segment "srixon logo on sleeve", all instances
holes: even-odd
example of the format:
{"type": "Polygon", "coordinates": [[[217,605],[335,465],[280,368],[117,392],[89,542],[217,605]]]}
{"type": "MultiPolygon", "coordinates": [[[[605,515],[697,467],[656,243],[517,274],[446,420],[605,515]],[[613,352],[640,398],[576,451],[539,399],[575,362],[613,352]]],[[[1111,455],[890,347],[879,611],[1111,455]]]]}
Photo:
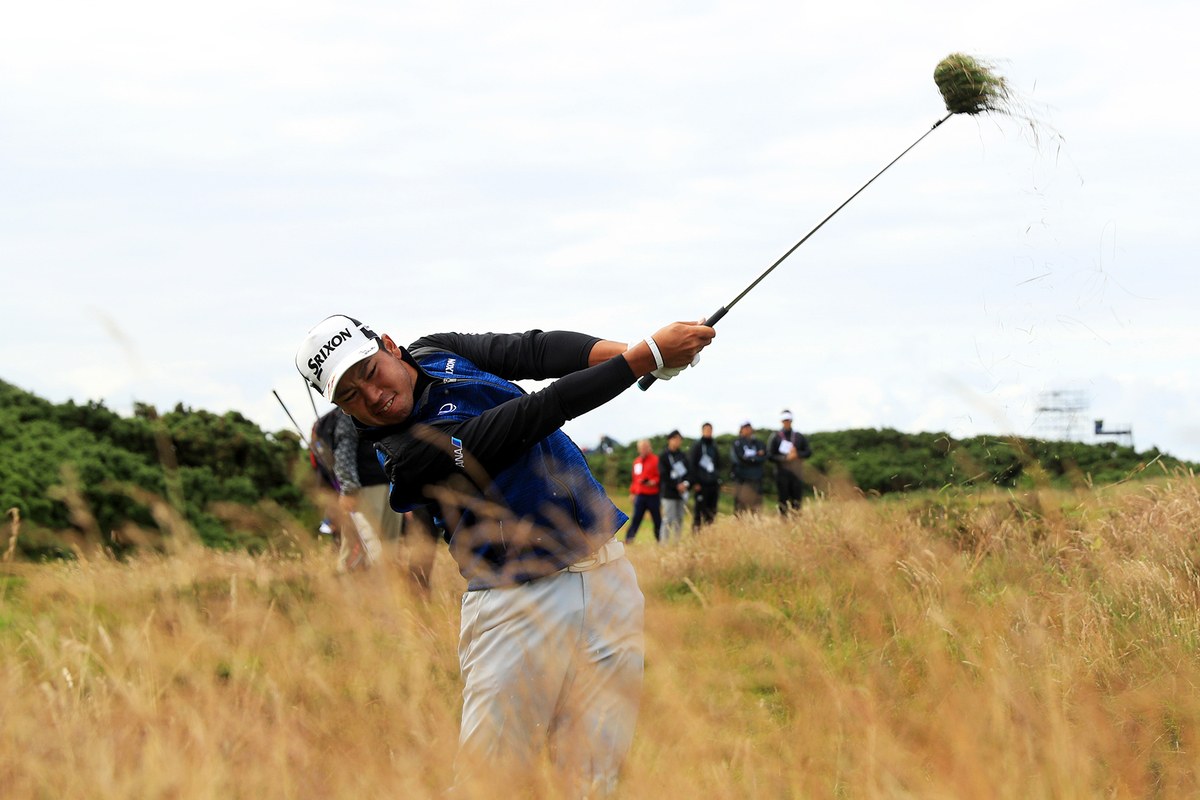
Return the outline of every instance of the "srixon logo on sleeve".
{"type": "Polygon", "coordinates": [[[308,367],[314,372],[317,382],[321,380],[324,363],[338,346],[351,340],[352,336],[350,328],[345,328],[332,336],[308,362],[308,367]]]}

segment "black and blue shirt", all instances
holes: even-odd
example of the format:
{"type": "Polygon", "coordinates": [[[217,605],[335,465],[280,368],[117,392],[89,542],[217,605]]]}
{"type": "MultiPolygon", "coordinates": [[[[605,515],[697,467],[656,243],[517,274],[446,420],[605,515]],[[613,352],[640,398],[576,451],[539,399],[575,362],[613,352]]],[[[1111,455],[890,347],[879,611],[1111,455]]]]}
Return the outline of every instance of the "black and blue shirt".
{"type": "Polygon", "coordinates": [[[588,356],[598,339],[578,333],[531,331],[521,334],[438,334],[417,339],[403,355],[418,371],[412,414],[402,425],[362,429],[363,435],[375,441],[391,483],[391,503],[398,512],[429,505],[444,527],[451,550],[471,590],[524,583],[552,573],[591,554],[613,536],[627,519],[592,475],[580,450],[560,429],[563,423],[612,399],[633,383],[636,377],[622,356],[588,368],[588,356]],[[558,379],[531,395],[511,381],[558,379]]]}

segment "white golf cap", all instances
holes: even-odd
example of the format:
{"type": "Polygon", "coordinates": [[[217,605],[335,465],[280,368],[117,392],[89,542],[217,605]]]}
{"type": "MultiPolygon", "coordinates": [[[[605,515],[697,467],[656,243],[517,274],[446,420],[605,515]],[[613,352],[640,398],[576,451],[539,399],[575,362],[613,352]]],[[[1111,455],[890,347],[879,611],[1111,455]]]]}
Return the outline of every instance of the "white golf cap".
{"type": "Polygon", "coordinates": [[[781,413],[780,417],[781,421],[793,421],[793,416],[791,410],[784,409],[781,413]]]}
{"type": "Polygon", "coordinates": [[[333,315],[320,322],[307,333],[296,354],[295,363],[303,378],[327,400],[331,401],[339,381],[349,368],[378,352],[380,348],[378,336],[361,322],[345,315],[333,315]]]}

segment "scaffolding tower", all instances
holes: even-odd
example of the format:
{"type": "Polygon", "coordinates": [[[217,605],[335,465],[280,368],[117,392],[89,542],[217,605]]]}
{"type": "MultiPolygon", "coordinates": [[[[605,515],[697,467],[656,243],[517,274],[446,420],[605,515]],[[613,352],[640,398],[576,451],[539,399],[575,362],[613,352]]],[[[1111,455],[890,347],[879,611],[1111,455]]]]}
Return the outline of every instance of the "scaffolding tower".
{"type": "Polygon", "coordinates": [[[1081,440],[1086,427],[1083,423],[1085,415],[1090,407],[1090,398],[1085,390],[1056,389],[1042,392],[1039,396],[1035,420],[1035,427],[1043,439],[1066,441],[1076,441],[1081,440]]]}

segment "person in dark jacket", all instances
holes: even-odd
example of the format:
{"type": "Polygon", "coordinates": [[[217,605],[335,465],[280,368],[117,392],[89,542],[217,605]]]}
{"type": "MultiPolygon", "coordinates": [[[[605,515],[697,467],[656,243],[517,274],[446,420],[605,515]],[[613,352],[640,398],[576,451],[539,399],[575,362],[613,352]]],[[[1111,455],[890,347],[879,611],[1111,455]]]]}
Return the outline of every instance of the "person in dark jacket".
{"type": "Polygon", "coordinates": [[[768,458],[775,464],[779,511],[784,516],[801,508],[803,486],[800,475],[803,460],[812,456],[812,450],[806,437],[793,429],[793,416],[790,410],[785,409],[781,413],[781,429],[772,433],[768,440],[767,450],[768,458]]]}
{"type": "Polygon", "coordinates": [[[690,469],[687,455],[681,450],[683,439],[682,434],[677,430],[673,430],[668,435],[666,448],[660,453],[658,460],[660,479],[660,492],[662,516],[663,522],[660,543],[668,543],[679,535],[682,527],[690,481],[690,469]]]}
{"type": "Polygon", "coordinates": [[[643,598],[632,567],[614,535],[626,520],[591,474],[580,450],[561,430],[562,424],[616,397],[645,374],[668,379],[690,364],[716,333],[703,324],[673,323],[634,345],[564,331],[477,335],[449,333],[421,337],[405,349],[352,318],[334,315],[310,329],[297,352],[296,367],[315,389],[355,418],[360,434],[377,444],[390,484],[391,507],[403,511],[426,505],[439,521],[468,587],[463,599],[459,659],[465,685],[454,791],[471,795],[498,787],[518,795],[533,791],[539,753],[550,752],[564,796],[593,796],[614,793],[619,769],[632,741],[643,677],[643,598]],[[556,379],[531,395],[511,381],[556,379]]]}
{"type": "Polygon", "coordinates": [[[693,532],[713,522],[716,516],[720,491],[720,473],[721,459],[713,437],[712,423],[704,422],[701,429],[701,437],[693,444],[689,456],[690,468],[695,494],[695,503],[693,515],[693,532]]]}
{"type": "Polygon", "coordinates": [[[762,486],[765,471],[766,449],[760,440],[755,438],[753,426],[747,421],[740,426],[739,436],[731,445],[732,476],[735,486],[734,506],[735,513],[748,512],[756,512],[761,508],[762,486]]]}

